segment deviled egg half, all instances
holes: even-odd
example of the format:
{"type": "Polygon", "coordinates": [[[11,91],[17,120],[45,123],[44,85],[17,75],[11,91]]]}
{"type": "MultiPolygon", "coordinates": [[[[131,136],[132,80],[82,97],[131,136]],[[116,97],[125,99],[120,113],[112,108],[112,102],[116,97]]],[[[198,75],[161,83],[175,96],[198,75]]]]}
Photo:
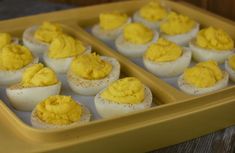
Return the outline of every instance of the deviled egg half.
{"type": "Polygon", "coordinates": [[[231,54],[225,62],[225,69],[229,74],[230,81],[231,79],[234,83],[235,81],[235,54],[232,54],[232,56],[231,54]]]}
{"type": "Polygon", "coordinates": [[[127,25],[126,25],[124,29],[122,34],[118,36],[118,37],[115,41],[115,45],[118,51],[122,54],[128,57],[133,58],[138,58],[142,57],[145,51],[152,43],[157,41],[158,37],[159,37],[158,32],[154,31],[151,29],[140,23],[131,23],[127,25]]]}
{"type": "Polygon", "coordinates": [[[64,128],[71,127],[86,123],[90,121],[91,116],[90,112],[85,106],[71,98],[70,96],[56,95],[49,97],[42,101],[36,106],[32,112],[31,117],[31,123],[33,127],[45,129],[60,128],[64,128]]]}
{"type": "Polygon", "coordinates": [[[75,56],[80,55],[86,53],[90,53],[91,51],[91,46],[85,44],[79,40],[76,39],[70,36],[65,34],[62,34],[55,38],[54,38],[49,47],[48,51],[44,52],[44,56],[43,57],[44,61],[48,67],[52,68],[55,72],[60,73],[65,73],[67,72],[72,61],[75,56]]]}
{"type": "Polygon", "coordinates": [[[181,90],[189,94],[194,95],[198,95],[207,93],[221,89],[227,86],[229,78],[229,76],[227,72],[221,70],[218,65],[216,61],[210,60],[212,61],[207,61],[196,64],[195,66],[187,69],[185,71],[178,79],[178,85],[181,90]]]}
{"type": "Polygon", "coordinates": [[[24,31],[23,36],[23,41],[24,45],[30,49],[35,55],[39,56],[44,52],[48,50],[48,47],[52,40],[62,33],[63,33],[62,27],[58,24],[56,23],[44,22],[40,25],[35,25],[28,28],[24,31]]]}
{"type": "Polygon", "coordinates": [[[191,56],[192,54],[190,50],[188,48],[179,46],[178,45],[163,38],[159,38],[157,42],[150,45],[150,46],[145,53],[143,58],[143,62],[146,68],[151,72],[156,75],[160,77],[172,77],[177,76],[183,72],[189,65],[191,60],[191,56]]]}
{"type": "Polygon", "coordinates": [[[99,23],[93,26],[91,30],[92,34],[96,37],[102,40],[102,41],[109,42],[116,39],[117,37],[122,31],[126,24],[130,23],[131,22],[131,18],[127,16],[127,14],[119,12],[111,12],[109,13],[101,13],[99,16],[99,23]]]}
{"type": "Polygon", "coordinates": [[[33,55],[28,48],[25,47],[20,45],[14,44],[8,44],[1,49],[0,54],[0,84],[3,85],[8,85],[16,83],[20,81],[22,76],[22,74],[25,69],[26,68],[31,65],[38,62],[38,58],[33,55]]]}
{"type": "Polygon", "coordinates": [[[98,112],[103,118],[107,118],[111,117],[120,116],[134,111],[141,110],[148,108],[150,108],[152,103],[152,94],[149,88],[140,82],[137,78],[133,77],[127,77],[116,81],[111,84],[106,88],[98,93],[95,97],[94,102],[95,102],[95,106],[98,112]]]}
{"type": "Polygon", "coordinates": [[[176,12],[170,12],[165,21],[161,23],[160,28],[160,33],[162,37],[176,43],[176,44],[184,46],[188,46],[188,44],[196,35],[199,30],[199,24],[195,21],[191,19],[187,16],[180,14],[174,13],[176,12]]]}
{"type": "Polygon", "coordinates": [[[190,48],[192,51],[193,59],[197,61],[202,62],[200,61],[214,60],[221,64],[221,63],[225,63],[224,62],[228,57],[229,56],[234,53],[235,49],[234,48],[234,42],[232,38],[224,31],[222,29],[218,29],[213,27],[209,27],[201,30],[198,33],[195,40],[194,38],[190,43],[190,48]]]}
{"type": "Polygon", "coordinates": [[[0,31],[0,50],[5,46],[11,44],[11,43],[15,44],[19,44],[19,39],[15,37],[13,37],[8,33],[1,33],[0,31]]]}
{"type": "Polygon", "coordinates": [[[45,67],[41,64],[35,64],[25,69],[21,82],[10,86],[6,88],[6,93],[8,98],[10,102],[13,106],[15,108],[18,110],[25,111],[32,111],[35,106],[40,102],[50,96],[59,94],[61,87],[61,82],[58,80],[56,75],[54,71],[49,68],[45,67]]]}
{"type": "Polygon", "coordinates": [[[159,31],[160,25],[161,22],[166,18],[168,13],[170,10],[170,9],[165,7],[160,3],[156,1],[152,1],[142,7],[138,11],[134,13],[133,20],[134,22],[138,22],[142,23],[148,27],[155,30],[159,31]]]}
{"type": "Polygon", "coordinates": [[[112,82],[118,79],[120,74],[120,66],[119,62],[115,59],[111,57],[95,55],[97,54],[93,53],[91,54],[84,54],[75,58],[73,61],[67,74],[67,79],[70,86],[72,90],[76,93],[83,95],[96,95],[98,92],[106,87],[112,82]]]}

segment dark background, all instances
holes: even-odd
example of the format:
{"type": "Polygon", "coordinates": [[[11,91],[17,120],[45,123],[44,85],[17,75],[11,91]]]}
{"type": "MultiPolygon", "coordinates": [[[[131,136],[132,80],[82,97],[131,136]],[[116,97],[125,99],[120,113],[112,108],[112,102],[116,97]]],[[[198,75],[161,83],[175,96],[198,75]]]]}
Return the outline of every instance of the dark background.
{"type": "MultiPolygon", "coordinates": [[[[97,4],[106,2],[123,1],[125,0],[0,0],[0,19],[4,19],[32,14],[34,14],[42,12],[46,12],[63,9],[70,8],[78,6],[84,6],[97,4]]],[[[218,14],[233,20],[235,20],[235,0],[182,0],[188,2],[218,14]]]]}

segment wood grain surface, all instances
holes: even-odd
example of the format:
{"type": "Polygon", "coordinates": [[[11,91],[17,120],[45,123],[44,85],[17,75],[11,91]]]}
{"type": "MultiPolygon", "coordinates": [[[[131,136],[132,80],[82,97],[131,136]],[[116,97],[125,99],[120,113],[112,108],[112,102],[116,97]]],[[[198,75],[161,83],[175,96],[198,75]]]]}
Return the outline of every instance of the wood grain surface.
{"type": "MultiPolygon", "coordinates": [[[[150,153],[235,153],[235,126],[233,126],[201,137],[185,142],[165,148],[158,150],[151,151],[150,153]]],[[[52,3],[44,1],[34,0],[0,0],[0,20],[5,19],[35,14],[45,12],[64,9],[71,8],[75,7],[75,5],[69,4],[56,3],[52,3]]],[[[214,0],[218,2],[223,0],[214,0]]],[[[195,129],[192,129],[192,133],[195,129]]],[[[223,8],[223,6],[220,7],[223,8]]],[[[169,139],[171,139],[170,136],[169,139]]],[[[230,4],[225,4],[228,5],[230,4]]]]}
{"type": "Polygon", "coordinates": [[[165,148],[162,149],[149,152],[150,153],[235,153],[235,126],[233,126],[207,135],[179,144],[165,148]]]}

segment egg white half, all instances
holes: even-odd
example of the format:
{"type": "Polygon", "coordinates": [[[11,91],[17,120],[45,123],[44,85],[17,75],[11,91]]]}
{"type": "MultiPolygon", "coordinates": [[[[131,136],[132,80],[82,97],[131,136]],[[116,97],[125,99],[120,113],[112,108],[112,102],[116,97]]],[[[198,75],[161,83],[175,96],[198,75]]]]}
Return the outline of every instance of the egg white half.
{"type": "Polygon", "coordinates": [[[90,111],[85,106],[80,103],[79,104],[81,105],[82,109],[82,114],[80,120],[77,121],[73,123],[66,125],[60,125],[50,124],[43,121],[39,118],[38,117],[36,113],[36,109],[33,110],[31,116],[31,122],[32,126],[36,128],[47,129],[64,128],[72,127],[80,125],[86,123],[90,121],[91,115],[90,111]]]}
{"type": "Polygon", "coordinates": [[[134,44],[127,41],[125,39],[123,36],[123,34],[119,35],[117,39],[115,41],[115,45],[118,51],[122,54],[130,58],[138,58],[142,57],[144,53],[150,45],[158,40],[159,36],[158,31],[157,33],[155,30],[153,39],[149,42],[145,44],[134,44]]]}
{"type": "Polygon", "coordinates": [[[234,53],[234,49],[230,50],[219,51],[206,49],[202,48],[197,45],[196,46],[195,40],[192,40],[189,45],[189,46],[192,51],[192,53],[193,59],[199,62],[211,60],[215,60],[216,61],[220,64],[224,63],[224,62],[230,55],[234,53]]]}
{"type": "Polygon", "coordinates": [[[199,95],[209,93],[223,88],[227,86],[228,84],[229,76],[227,72],[224,72],[224,76],[222,80],[219,81],[213,86],[205,88],[199,88],[189,84],[184,80],[183,75],[180,76],[177,81],[179,88],[186,93],[193,95],[199,95]]]}
{"type": "Polygon", "coordinates": [[[91,30],[92,34],[96,37],[105,42],[109,42],[116,39],[120,34],[123,30],[124,27],[129,23],[131,23],[131,18],[129,17],[126,23],[116,29],[110,30],[103,30],[100,26],[99,24],[94,25],[91,30]]]}
{"type": "Polygon", "coordinates": [[[39,60],[38,57],[35,57],[31,63],[27,65],[20,69],[16,70],[10,70],[8,71],[4,70],[0,70],[0,85],[9,85],[14,84],[20,82],[23,73],[26,68],[34,64],[38,63],[39,60]]]}
{"type": "Polygon", "coordinates": [[[190,31],[186,33],[174,35],[169,35],[162,32],[161,35],[164,38],[170,41],[174,42],[179,45],[184,46],[188,46],[189,42],[195,37],[196,37],[197,34],[199,30],[199,26],[200,26],[197,22],[195,26],[191,31],[190,31]]]}
{"type": "Polygon", "coordinates": [[[61,82],[59,82],[56,84],[48,86],[36,87],[23,87],[19,84],[13,85],[7,88],[6,89],[6,93],[9,100],[12,106],[18,110],[23,111],[32,111],[33,109],[37,104],[50,96],[54,95],[58,95],[60,92],[61,86],[61,82]]]}
{"type": "Polygon", "coordinates": [[[34,26],[27,28],[23,33],[23,43],[26,47],[30,49],[34,55],[38,56],[42,55],[43,52],[48,50],[49,44],[38,40],[34,38],[34,34],[39,27],[38,25],[34,25],[34,26]]]}
{"type": "Polygon", "coordinates": [[[101,59],[108,62],[112,65],[112,69],[110,73],[105,78],[97,80],[90,80],[84,79],[78,76],[76,76],[70,71],[68,71],[67,76],[67,80],[69,84],[69,85],[74,92],[83,95],[95,95],[101,90],[108,86],[109,84],[118,79],[119,79],[120,73],[120,66],[119,62],[115,59],[111,57],[101,56],[101,59]]]}
{"type": "Polygon", "coordinates": [[[146,109],[151,107],[152,101],[152,94],[150,89],[146,86],[144,86],[144,92],[145,94],[143,102],[136,104],[120,104],[109,100],[103,99],[101,96],[101,92],[102,94],[103,90],[101,91],[96,95],[94,100],[96,109],[98,113],[99,113],[101,117],[106,118],[120,116],[134,111],[146,109]]]}
{"type": "Polygon", "coordinates": [[[235,82],[235,70],[231,68],[232,67],[228,64],[228,60],[226,60],[225,63],[225,70],[228,72],[230,80],[233,80],[231,81],[235,82]]]}
{"type": "MultiPolygon", "coordinates": [[[[46,65],[47,66],[54,70],[57,73],[65,73],[67,72],[72,61],[75,56],[71,57],[63,58],[52,58],[48,57],[48,51],[45,51],[43,55],[43,59],[46,65]]],[[[86,50],[81,54],[90,53],[91,53],[91,46],[86,46],[86,50]]]]}
{"type": "Polygon", "coordinates": [[[192,54],[189,48],[184,47],[183,50],[183,54],[177,59],[173,61],[165,62],[157,62],[151,61],[148,59],[144,57],[143,60],[143,62],[146,68],[151,72],[157,76],[162,77],[173,77],[177,76],[182,73],[188,67],[190,63],[192,54]]]}

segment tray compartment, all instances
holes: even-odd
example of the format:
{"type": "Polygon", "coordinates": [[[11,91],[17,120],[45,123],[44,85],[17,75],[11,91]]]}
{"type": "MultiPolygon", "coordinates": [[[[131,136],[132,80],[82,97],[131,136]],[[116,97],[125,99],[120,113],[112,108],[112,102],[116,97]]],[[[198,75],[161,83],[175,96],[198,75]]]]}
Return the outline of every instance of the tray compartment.
{"type": "MultiPolygon", "coordinates": [[[[198,8],[186,3],[182,2],[185,5],[180,5],[176,3],[169,1],[164,1],[165,5],[170,7],[174,11],[178,12],[182,14],[185,14],[200,23],[201,27],[213,26],[224,29],[226,31],[231,35],[234,40],[235,38],[235,29],[234,31],[235,22],[233,22],[229,20],[222,17],[217,16],[204,10],[198,8]]],[[[118,5],[114,8],[110,10],[110,8],[104,8],[95,12],[96,17],[93,16],[89,18],[89,17],[84,21],[82,23],[78,20],[78,25],[81,25],[83,29],[88,32],[91,37],[96,37],[91,34],[91,27],[96,24],[98,23],[98,18],[100,13],[104,12],[115,11],[125,12],[131,16],[129,17],[132,17],[134,12],[136,11],[142,6],[148,2],[149,1],[139,1],[133,5],[128,5],[128,4],[124,7],[122,7],[118,5]]],[[[152,78],[157,78],[165,83],[166,83],[172,87],[185,96],[185,98],[189,97],[193,97],[186,93],[185,93],[179,89],[177,82],[178,77],[162,78],[160,78],[156,76],[147,70],[144,65],[143,62],[142,58],[127,58],[131,61],[146,71],[152,74],[152,78]]],[[[109,47],[111,51],[116,52],[122,56],[121,53],[118,52],[113,41],[105,42],[99,40],[96,42],[103,43],[109,47]]],[[[233,86],[235,89],[234,82],[230,81],[229,81],[229,86],[224,88],[226,89],[230,86],[233,86]]],[[[196,62],[192,60],[190,66],[190,67],[196,64],[196,62]]],[[[223,71],[224,69],[224,64],[219,64],[223,71]]],[[[219,90],[208,94],[215,94],[221,91],[219,90]]]]}
{"type": "MultiPolygon", "coordinates": [[[[62,83],[62,89],[61,94],[70,95],[77,100],[85,105],[91,111],[92,115],[92,121],[101,119],[101,118],[97,112],[93,102],[94,100],[94,96],[82,96],[75,93],[71,91],[70,87],[69,87],[66,79],[66,75],[62,74],[63,75],[59,74],[58,76],[62,83]]],[[[142,74],[138,72],[137,67],[128,61],[122,61],[123,59],[122,57],[118,57],[117,60],[120,61],[121,65],[121,77],[128,76],[135,76],[141,80],[142,82],[148,86],[153,83],[142,74]]],[[[76,29],[66,25],[62,25],[65,32],[81,40],[86,43],[90,44],[93,48],[92,52],[93,51],[97,52],[99,54],[109,56],[116,58],[117,55],[113,54],[110,54],[111,52],[102,48],[96,45],[95,41],[88,41],[84,38],[83,34],[76,29]]],[[[153,106],[154,106],[166,103],[169,101],[173,101],[175,100],[173,96],[169,93],[168,94],[168,90],[159,90],[160,87],[152,86],[151,88],[154,96],[153,101],[153,106]],[[157,95],[161,95],[161,99],[159,100],[159,96],[157,95]]],[[[1,88],[0,89],[0,94],[1,98],[6,104],[9,108],[11,110],[25,123],[28,125],[31,125],[30,120],[31,112],[27,112],[19,111],[14,108],[10,105],[9,101],[6,95],[4,87],[3,87],[1,88]]],[[[15,28],[4,32],[8,32],[12,34],[12,35],[20,38],[25,28],[19,28],[15,28]]]]}
{"type": "MultiPolygon", "coordinates": [[[[143,152],[180,142],[185,139],[192,138],[205,134],[209,131],[214,131],[233,124],[235,122],[234,117],[235,113],[233,109],[235,107],[234,94],[234,89],[231,88],[227,91],[223,91],[219,94],[213,97],[207,96],[193,99],[189,101],[184,101],[173,104],[168,104],[153,108],[144,111],[133,113],[128,116],[124,116],[116,118],[96,121],[86,125],[64,130],[48,131],[35,129],[27,126],[20,121],[7,107],[4,103],[0,103],[0,107],[2,110],[0,113],[0,122],[6,125],[0,125],[0,129],[4,129],[3,126],[6,126],[5,131],[8,131],[6,135],[8,140],[18,140],[15,142],[11,142],[18,144],[18,141],[24,141],[20,143],[31,145],[36,145],[32,148],[40,150],[40,146],[47,146],[47,149],[51,149],[55,152],[59,151],[63,152],[65,148],[67,151],[76,152],[76,150],[80,150],[83,152],[90,152],[94,149],[102,148],[102,147],[106,148],[103,152],[110,152],[111,150],[115,150],[114,152],[126,151],[127,144],[126,139],[128,136],[128,145],[131,146],[128,151],[137,151],[143,152]],[[17,134],[9,137],[12,133],[12,132],[17,134]],[[60,143],[60,147],[56,146],[60,143]],[[144,139],[147,141],[140,141],[144,139]]],[[[1,145],[4,140],[0,139],[1,145]]]]}

